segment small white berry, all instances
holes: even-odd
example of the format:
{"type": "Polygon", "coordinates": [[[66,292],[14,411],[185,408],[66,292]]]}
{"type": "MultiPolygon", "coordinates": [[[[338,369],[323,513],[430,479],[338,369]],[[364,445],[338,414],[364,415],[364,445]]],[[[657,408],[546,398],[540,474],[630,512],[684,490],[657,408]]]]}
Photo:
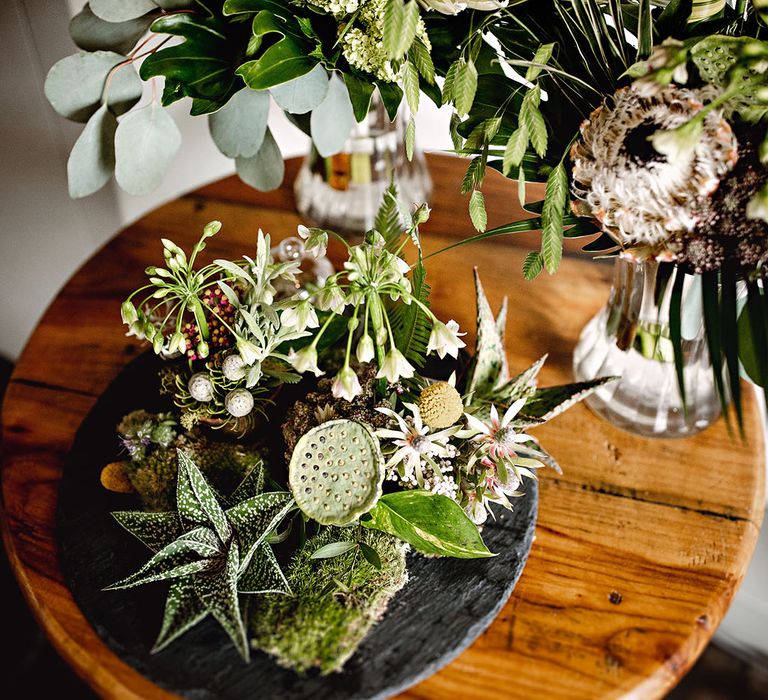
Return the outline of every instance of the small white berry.
{"type": "Polygon", "coordinates": [[[204,372],[199,372],[192,375],[188,383],[188,390],[193,399],[200,402],[208,402],[212,400],[214,392],[214,386],[209,374],[204,372]]]}
{"type": "Polygon", "coordinates": [[[233,416],[238,418],[246,416],[252,411],[254,404],[254,398],[249,390],[240,388],[232,391],[228,393],[225,399],[225,406],[227,411],[233,416]]]}
{"type": "Polygon", "coordinates": [[[227,380],[233,381],[237,381],[243,378],[246,374],[245,363],[242,357],[238,354],[232,354],[223,359],[222,366],[222,371],[227,380]]]}

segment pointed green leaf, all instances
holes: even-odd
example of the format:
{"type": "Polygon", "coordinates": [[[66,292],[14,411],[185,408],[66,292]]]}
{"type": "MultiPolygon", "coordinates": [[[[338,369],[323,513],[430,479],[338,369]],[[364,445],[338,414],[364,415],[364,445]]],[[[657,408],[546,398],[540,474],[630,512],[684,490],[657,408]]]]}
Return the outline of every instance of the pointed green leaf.
{"type": "Polygon", "coordinates": [[[227,157],[234,158],[239,156],[248,158],[256,155],[264,142],[269,114],[269,93],[265,91],[258,92],[245,87],[236,93],[221,109],[209,116],[209,127],[212,138],[218,149],[227,157]]]}
{"type": "Polygon", "coordinates": [[[743,411],[741,397],[740,371],[738,355],[737,295],[737,281],[735,272],[730,265],[724,265],[721,274],[721,344],[724,352],[729,381],[729,387],[739,430],[743,437],[743,411]]]}
{"type": "Polygon", "coordinates": [[[402,80],[404,91],[409,109],[414,115],[418,111],[420,92],[418,71],[412,62],[407,61],[403,66],[402,80]]]}
{"type": "Polygon", "coordinates": [[[360,549],[364,557],[372,566],[378,570],[382,569],[382,564],[381,559],[377,551],[373,547],[360,540],[359,545],[360,549]]]}
{"type": "Polygon", "coordinates": [[[542,255],[546,269],[552,275],[557,269],[562,257],[563,235],[563,219],[568,198],[568,178],[564,164],[561,162],[550,174],[547,181],[544,205],[542,212],[542,255]]]}
{"type": "Polygon", "coordinates": [[[471,400],[482,399],[497,386],[507,381],[504,369],[506,365],[505,351],[498,327],[482,285],[476,268],[474,272],[476,291],[477,317],[477,336],[475,352],[469,372],[466,389],[471,400]]]}
{"type": "Polygon", "coordinates": [[[537,383],[536,381],[538,374],[546,361],[548,355],[544,355],[523,372],[511,379],[497,386],[494,390],[488,397],[489,402],[490,401],[507,405],[518,399],[528,396],[532,396],[536,389],[537,383]]]}
{"type": "Polygon", "coordinates": [[[421,39],[417,38],[411,46],[409,53],[410,60],[413,62],[422,78],[430,85],[434,83],[435,75],[435,68],[429,51],[421,39]]]}
{"type": "Polygon", "coordinates": [[[414,116],[412,115],[409,120],[405,134],[405,142],[406,156],[409,161],[413,159],[415,144],[416,125],[414,116]]]}
{"type": "Polygon", "coordinates": [[[276,559],[271,547],[266,544],[262,544],[257,549],[246,569],[239,578],[237,584],[238,592],[251,594],[264,593],[280,593],[290,595],[291,591],[290,586],[276,559]]]}
{"type": "Polygon", "coordinates": [[[476,230],[482,232],[486,230],[487,226],[487,214],[485,208],[484,196],[480,190],[474,190],[470,198],[469,207],[470,218],[476,230]]]}
{"type": "Polygon", "coordinates": [[[369,114],[371,101],[375,86],[368,80],[363,79],[348,71],[344,73],[344,81],[348,91],[350,100],[355,118],[358,123],[362,122],[369,114]]]}
{"type": "Polygon", "coordinates": [[[148,194],[158,186],[181,144],[181,134],[171,116],[154,101],[150,105],[127,114],[120,122],[115,133],[115,153],[116,165],[115,174],[118,184],[127,192],[134,195],[148,194]]]}
{"type": "Polygon", "coordinates": [[[473,62],[460,59],[456,72],[453,87],[454,101],[456,110],[460,116],[468,114],[474,102],[478,81],[478,75],[477,70],[473,62]]]}
{"type": "Polygon", "coordinates": [[[114,139],[118,124],[116,119],[106,105],[102,105],[90,118],[70,153],[67,165],[69,193],[72,198],[85,197],[101,189],[109,180],[114,172],[115,162],[114,139]]]}
{"type": "Polygon", "coordinates": [[[272,134],[271,130],[267,128],[263,142],[258,152],[253,157],[239,157],[235,159],[236,171],[242,181],[259,191],[272,191],[280,185],[284,176],[284,162],[279,147],[272,134]]]}
{"type": "Polygon", "coordinates": [[[116,116],[126,112],[137,103],[142,94],[142,83],[132,65],[128,64],[117,66],[125,63],[126,57],[110,51],[97,51],[92,53],[82,52],[63,58],[52,67],[47,75],[44,87],[45,94],[52,107],[62,116],[73,121],[86,122],[100,108],[105,92],[111,110],[116,116]]]}
{"type": "Polygon", "coordinates": [[[265,468],[263,462],[259,461],[248,471],[245,477],[230,496],[226,498],[222,504],[228,508],[232,507],[243,501],[254,497],[262,493],[264,487],[265,475],[265,468]]]}
{"type": "Polygon", "coordinates": [[[310,555],[310,559],[325,559],[337,557],[355,548],[358,545],[352,541],[338,541],[329,543],[317,549],[310,555]]]}
{"type": "Polygon", "coordinates": [[[503,173],[506,177],[515,169],[519,168],[527,148],[529,139],[527,130],[523,124],[517,128],[508,139],[503,156],[503,173]]]}
{"type": "Polygon", "coordinates": [[[524,406],[521,413],[528,417],[538,418],[545,422],[550,420],[593,393],[602,386],[608,383],[616,381],[616,377],[609,376],[588,381],[536,389],[524,406]]]}
{"type": "Polygon", "coordinates": [[[539,76],[543,68],[549,61],[552,55],[555,44],[553,43],[547,43],[539,46],[531,62],[533,64],[528,67],[525,77],[527,81],[532,82],[539,76]]]}
{"type": "Polygon", "coordinates": [[[540,97],[540,90],[538,86],[527,93],[526,94],[521,105],[520,116],[520,121],[524,128],[536,153],[543,158],[546,154],[548,139],[546,124],[538,106],[540,97]]]}
{"type": "Polygon", "coordinates": [[[544,263],[540,251],[532,251],[527,254],[523,264],[523,274],[525,279],[529,281],[533,280],[542,272],[544,263]]]}
{"type": "Polygon", "coordinates": [[[420,553],[461,558],[482,558],[494,556],[486,547],[476,527],[456,501],[448,497],[423,491],[409,490],[384,495],[361,522],[364,527],[388,533],[410,544],[420,553]]]}
{"type": "Polygon", "coordinates": [[[193,583],[188,579],[178,579],[172,583],[167,597],[162,626],[157,639],[152,649],[152,654],[160,651],[207,616],[208,611],[195,591],[193,583]]]}

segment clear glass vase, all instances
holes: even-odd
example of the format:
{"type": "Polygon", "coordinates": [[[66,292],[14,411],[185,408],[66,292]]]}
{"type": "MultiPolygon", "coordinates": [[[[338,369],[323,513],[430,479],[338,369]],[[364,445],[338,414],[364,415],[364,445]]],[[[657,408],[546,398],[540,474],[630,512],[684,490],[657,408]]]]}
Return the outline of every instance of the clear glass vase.
{"type": "Polygon", "coordinates": [[[402,110],[395,120],[391,121],[378,95],[374,93],[368,117],[354,127],[342,151],[334,156],[322,158],[313,145],[302,166],[294,184],[297,208],[303,220],[312,225],[330,229],[352,237],[359,236],[371,228],[385,189],[394,177],[404,204],[428,202],[432,192],[432,183],[423,154],[418,148],[414,148],[413,158],[409,161],[406,155],[404,136],[406,119],[402,110]]]}
{"type": "Polygon", "coordinates": [[[615,265],[613,285],[606,305],[584,328],[574,352],[574,373],[578,382],[605,376],[618,376],[619,380],[607,384],[586,399],[586,404],[597,414],[619,427],[642,436],[670,438],[692,435],[713,423],[720,414],[720,402],[718,398],[704,330],[699,276],[684,275],[681,328],[687,411],[684,411],[679,389],[669,326],[670,297],[676,275],[684,273],[668,264],[660,273],[660,263],[632,261],[619,257],[615,265]]]}

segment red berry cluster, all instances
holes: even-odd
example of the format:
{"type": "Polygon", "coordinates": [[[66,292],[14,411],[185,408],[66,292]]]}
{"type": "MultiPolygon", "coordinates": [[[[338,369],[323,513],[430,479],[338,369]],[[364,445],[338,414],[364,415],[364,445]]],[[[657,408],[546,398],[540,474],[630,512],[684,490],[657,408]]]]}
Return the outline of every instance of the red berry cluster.
{"type": "MultiPolygon", "coordinates": [[[[202,303],[212,309],[207,318],[210,335],[208,342],[210,354],[231,346],[232,342],[232,337],[228,329],[223,325],[222,320],[231,327],[235,320],[235,308],[219,287],[205,289],[201,299],[202,303]]],[[[194,320],[184,324],[182,331],[186,339],[187,355],[190,360],[200,359],[197,354],[197,345],[201,340],[197,325],[194,320]]]]}

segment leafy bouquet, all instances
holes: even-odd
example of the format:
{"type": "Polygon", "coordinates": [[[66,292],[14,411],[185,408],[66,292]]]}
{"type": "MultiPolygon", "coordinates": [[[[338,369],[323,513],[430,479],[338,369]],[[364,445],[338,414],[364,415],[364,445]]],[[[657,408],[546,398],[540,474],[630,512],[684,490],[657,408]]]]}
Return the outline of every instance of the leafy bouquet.
{"type": "MultiPolygon", "coordinates": [[[[159,0],[90,0],[70,24],[70,34],[81,51],[54,64],[45,83],[46,96],[59,115],[86,124],[69,157],[68,168],[70,195],[84,197],[102,188],[114,174],[119,185],[131,194],[145,194],[156,187],[181,144],[181,136],[171,116],[161,108],[188,97],[192,116],[208,115],[212,140],[223,154],[234,159],[239,178],[259,191],[278,187],[285,171],[280,151],[268,127],[270,98],[310,137],[323,158],[339,152],[354,125],[367,117],[375,91],[393,120],[405,95],[411,114],[405,137],[409,158],[413,151],[415,121],[421,91],[440,105],[443,97],[435,81],[432,47],[424,23],[425,8],[435,7],[438,12],[457,12],[469,5],[487,14],[504,4],[493,0],[471,0],[465,3],[399,0],[159,0]],[[151,102],[137,107],[143,94],[143,80],[152,84],[151,102]]],[[[457,82],[470,84],[474,76],[467,70],[457,82]]]]}
{"type": "MultiPolygon", "coordinates": [[[[280,663],[301,671],[317,665],[325,673],[340,669],[407,579],[406,549],[434,557],[491,558],[479,528],[498,506],[509,509],[541,465],[558,468],[554,459],[527,431],[551,419],[607,380],[538,389],[536,379],[545,357],[517,376],[510,376],[504,351],[507,305],[494,317],[478,277],[476,352],[468,354],[457,323],[441,321],[431,309],[418,229],[430,215],[423,205],[412,211],[399,209],[396,191],[390,188],[372,230],[361,244],[347,248],[342,269],[318,283],[299,284],[299,262],[274,259],[268,236],[259,232],[254,256],[195,265],[208,240],[221,226],[213,221],[189,255],[169,240],[163,240],[164,265],[147,268],[148,282],[123,303],[122,314],[130,333],[151,343],[155,352],[168,359],[161,373],[161,389],[176,405],[164,413],[132,412],[117,426],[128,458],[105,468],[101,481],[112,490],[138,493],[144,509],[114,513],[117,522],[147,545],[153,555],[141,569],[111,586],[120,589],[168,579],[171,583],[156,651],[163,648],[210,613],[221,625],[246,660],[251,645],[275,655],[280,663]],[[402,257],[406,247],[415,250],[413,265],[402,257]]],[[[298,227],[306,251],[324,256],[330,232],[298,227]]]]}
{"type": "MultiPolygon", "coordinates": [[[[728,384],[741,425],[739,382],[740,361],[750,378],[768,391],[768,301],[763,283],[768,255],[768,184],[765,141],[768,86],[763,2],[678,0],[666,1],[539,0],[504,10],[478,28],[469,48],[479,79],[467,118],[453,120],[458,150],[472,157],[463,186],[476,197],[488,166],[517,181],[521,202],[533,216],[471,238],[541,229],[541,248],[527,255],[523,271],[527,280],[559,268],[564,238],[592,237],[584,251],[659,262],[655,297],[669,296],[670,337],[683,401],[682,274],[672,277],[675,270],[698,277],[707,344],[724,413],[727,409],[728,384]],[[544,201],[525,204],[525,181],[547,180],[544,201]]],[[[457,62],[469,59],[446,50],[467,32],[455,20],[444,19],[429,34],[447,84],[457,62]]]]}

